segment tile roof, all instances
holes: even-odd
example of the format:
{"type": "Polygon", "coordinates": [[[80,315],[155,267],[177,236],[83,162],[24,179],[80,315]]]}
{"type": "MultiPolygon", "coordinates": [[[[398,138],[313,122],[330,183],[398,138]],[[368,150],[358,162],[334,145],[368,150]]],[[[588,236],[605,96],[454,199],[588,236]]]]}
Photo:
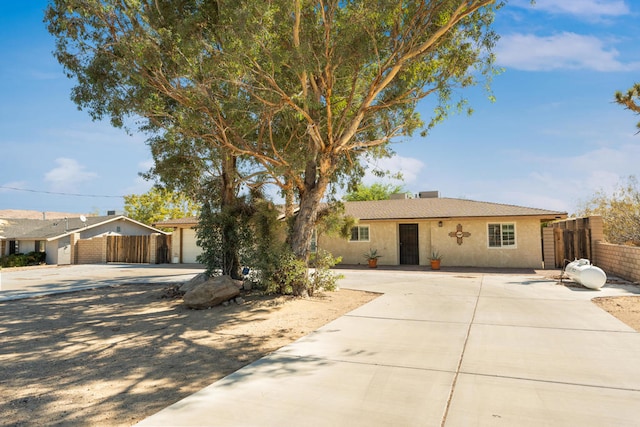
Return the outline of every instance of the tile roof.
{"type": "Polygon", "coordinates": [[[405,199],[370,201],[344,202],[346,214],[362,220],[407,219],[427,219],[473,217],[539,216],[554,219],[558,217],[566,217],[568,213],[564,212],[502,204],[450,198],[417,198],[413,199],[405,199]]]}

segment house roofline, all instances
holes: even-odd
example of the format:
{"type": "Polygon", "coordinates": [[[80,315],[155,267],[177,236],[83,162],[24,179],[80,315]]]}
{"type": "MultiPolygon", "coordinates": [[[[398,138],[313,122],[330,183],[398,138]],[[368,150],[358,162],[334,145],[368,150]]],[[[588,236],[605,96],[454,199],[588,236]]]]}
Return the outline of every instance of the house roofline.
{"type": "Polygon", "coordinates": [[[71,230],[59,235],[50,237],[45,240],[49,242],[57,240],[59,239],[84,230],[90,229],[113,222],[122,219],[144,227],[153,230],[159,234],[168,235],[169,233],[163,231],[155,228],[146,224],[140,222],[123,215],[118,215],[103,221],[90,225],[88,225],[79,229],[71,230]]]}
{"type": "Polygon", "coordinates": [[[422,217],[400,217],[378,218],[355,218],[360,221],[419,221],[442,220],[451,220],[474,219],[507,218],[517,217],[518,218],[537,218],[543,220],[548,220],[550,221],[568,218],[568,214],[559,214],[555,215],[551,214],[547,215],[543,214],[537,215],[516,215],[502,214],[500,215],[486,215],[464,216],[444,216],[422,217]]]}

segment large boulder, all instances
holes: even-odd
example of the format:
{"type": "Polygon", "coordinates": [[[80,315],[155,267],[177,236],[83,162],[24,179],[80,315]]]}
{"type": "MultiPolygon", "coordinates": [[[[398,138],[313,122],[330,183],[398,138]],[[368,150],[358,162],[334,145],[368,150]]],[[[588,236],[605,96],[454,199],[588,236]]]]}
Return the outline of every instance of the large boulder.
{"type": "Polygon", "coordinates": [[[191,290],[185,293],[183,299],[186,306],[193,309],[204,309],[218,305],[239,295],[240,291],[237,282],[228,276],[217,276],[197,285],[191,290]]]}
{"type": "Polygon", "coordinates": [[[185,294],[193,289],[199,285],[206,282],[212,278],[206,273],[199,273],[191,279],[180,286],[180,291],[185,294]]]}

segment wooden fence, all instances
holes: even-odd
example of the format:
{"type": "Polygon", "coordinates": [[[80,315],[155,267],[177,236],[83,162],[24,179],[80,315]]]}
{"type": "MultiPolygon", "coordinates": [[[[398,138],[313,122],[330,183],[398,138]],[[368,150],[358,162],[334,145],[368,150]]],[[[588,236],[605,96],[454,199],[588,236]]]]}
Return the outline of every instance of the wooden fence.
{"type": "Polygon", "coordinates": [[[554,228],[555,253],[556,267],[563,267],[565,260],[571,261],[582,258],[592,259],[591,230],[587,229],[580,229],[574,230],[554,228]]]}
{"type": "Polygon", "coordinates": [[[167,263],[169,259],[170,236],[162,235],[147,235],[145,236],[107,236],[106,257],[106,262],[127,263],[167,263]]]}
{"type": "MultiPolygon", "coordinates": [[[[597,216],[582,218],[570,218],[560,221],[554,222],[546,227],[553,227],[553,243],[543,241],[543,247],[547,244],[552,244],[554,251],[554,263],[556,268],[563,268],[567,260],[572,261],[575,259],[585,258],[590,260],[595,263],[597,259],[597,254],[595,248],[595,243],[603,240],[602,223],[602,218],[597,216]]],[[[545,259],[546,266],[550,260],[545,259]]]]}

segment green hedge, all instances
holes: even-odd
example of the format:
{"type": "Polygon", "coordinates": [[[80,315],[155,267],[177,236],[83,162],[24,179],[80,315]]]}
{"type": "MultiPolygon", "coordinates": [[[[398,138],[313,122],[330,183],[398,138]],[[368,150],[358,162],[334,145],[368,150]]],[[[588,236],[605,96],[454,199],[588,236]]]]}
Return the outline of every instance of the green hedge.
{"type": "Polygon", "coordinates": [[[1,257],[0,258],[0,266],[6,268],[11,267],[15,267],[30,266],[44,264],[46,260],[46,252],[30,252],[26,254],[13,254],[1,257]]]}

